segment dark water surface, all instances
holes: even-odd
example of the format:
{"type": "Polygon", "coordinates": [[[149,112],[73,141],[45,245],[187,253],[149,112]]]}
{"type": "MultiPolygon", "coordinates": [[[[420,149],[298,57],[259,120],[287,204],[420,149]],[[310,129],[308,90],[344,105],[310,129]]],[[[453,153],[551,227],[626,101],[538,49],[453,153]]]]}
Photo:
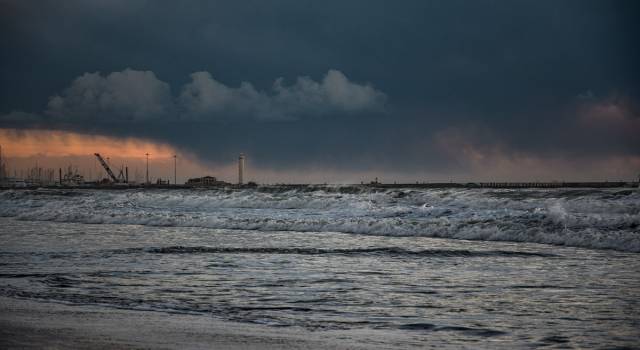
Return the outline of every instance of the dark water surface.
{"type": "Polygon", "coordinates": [[[335,191],[110,191],[4,191],[0,195],[0,295],[83,304],[96,304],[124,308],[198,314],[209,317],[281,327],[299,327],[315,331],[371,332],[380,344],[398,347],[436,345],[440,347],[563,347],[596,348],[637,347],[640,334],[640,272],[639,249],[640,195],[635,191],[595,190],[387,190],[380,192],[346,193],[335,191]]]}

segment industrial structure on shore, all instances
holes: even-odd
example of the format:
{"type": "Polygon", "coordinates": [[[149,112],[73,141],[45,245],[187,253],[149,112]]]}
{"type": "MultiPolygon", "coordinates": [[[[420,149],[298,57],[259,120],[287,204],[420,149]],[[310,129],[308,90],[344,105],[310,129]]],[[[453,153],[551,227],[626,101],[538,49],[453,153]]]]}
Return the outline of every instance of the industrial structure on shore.
{"type": "Polygon", "coordinates": [[[117,177],[111,169],[108,164],[102,157],[99,153],[94,153],[94,154],[98,160],[109,176],[111,181],[115,184],[126,184],[129,182],[128,177],[128,167],[124,167],[124,173],[122,168],[121,168],[117,177]]]}
{"type": "Polygon", "coordinates": [[[214,176],[208,176],[189,178],[184,184],[178,185],[177,180],[177,155],[173,154],[173,185],[168,179],[156,178],[151,182],[149,167],[149,153],[144,153],[145,169],[142,175],[145,179],[140,179],[137,169],[132,181],[129,175],[129,167],[124,164],[115,169],[109,158],[97,152],[93,153],[96,161],[94,168],[95,177],[91,177],[91,168],[89,168],[89,180],[80,172],[77,166],[70,165],[58,168],[44,168],[38,165],[37,160],[34,166],[26,170],[14,170],[14,176],[10,176],[6,160],[4,156],[0,145],[0,188],[67,187],[157,187],[210,187],[233,186],[257,186],[253,181],[246,182],[246,158],[244,153],[240,153],[238,160],[238,175],[237,185],[219,179],[214,176]],[[105,172],[95,172],[97,163],[105,172]]]}
{"type": "MultiPolygon", "coordinates": [[[[218,180],[216,177],[210,176],[203,176],[205,177],[191,178],[184,185],[191,187],[206,187],[227,186],[231,186],[232,184],[227,182],[218,180]]],[[[240,153],[238,160],[238,180],[237,185],[240,186],[246,185],[244,184],[245,170],[245,157],[244,153],[240,153]]],[[[250,181],[246,186],[253,186],[256,184],[250,181]]]]}
{"type": "Polygon", "coordinates": [[[230,185],[232,184],[222,181],[218,180],[216,177],[210,176],[203,176],[205,177],[194,178],[190,178],[186,183],[187,186],[194,187],[202,187],[219,186],[223,186],[230,185]]]}
{"type": "MultiPolygon", "coordinates": [[[[145,153],[146,167],[143,182],[137,168],[133,182],[129,177],[129,167],[123,164],[115,171],[108,158],[103,157],[100,153],[94,153],[95,158],[104,170],[107,177],[101,178],[101,174],[91,179],[91,171],[89,171],[89,182],[80,172],[78,168],[70,165],[64,168],[46,168],[39,166],[37,160],[34,166],[24,169],[13,169],[12,177],[1,146],[0,144],[0,188],[72,187],[99,188],[159,187],[165,188],[204,187],[254,187],[258,185],[252,181],[246,182],[246,157],[244,153],[239,153],[237,168],[237,184],[220,180],[216,177],[209,175],[201,177],[190,178],[183,184],[177,185],[177,155],[173,155],[173,184],[167,179],[156,178],[154,182],[150,182],[149,163],[149,153],[145,153]]],[[[554,181],[550,182],[474,182],[462,183],[448,182],[384,183],[376,179],[367,183],[363,182],[349,186],[381,188],[495,188],[513,189],[536,188],[614,188],[618,187],[625,188],[640,188],[640,175],[637,180],[625,181],[575,182],[554,181]]],[[[319,186],[323,185],[299,184],[282,184],[274,186],[302,187],[319,186]]]]}

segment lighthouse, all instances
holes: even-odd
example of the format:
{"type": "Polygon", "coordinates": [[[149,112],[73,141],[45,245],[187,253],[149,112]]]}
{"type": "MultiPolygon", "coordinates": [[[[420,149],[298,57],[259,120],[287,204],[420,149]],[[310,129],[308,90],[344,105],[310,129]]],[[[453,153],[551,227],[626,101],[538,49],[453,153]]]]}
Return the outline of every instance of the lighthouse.
{"type": "Polygon", "coordinates": [[[243,180],[245,168],[245,157],[243,153],[242,152],[239,156],[238,163],[238,184],[241,185],[243,184],[243,180]]]}

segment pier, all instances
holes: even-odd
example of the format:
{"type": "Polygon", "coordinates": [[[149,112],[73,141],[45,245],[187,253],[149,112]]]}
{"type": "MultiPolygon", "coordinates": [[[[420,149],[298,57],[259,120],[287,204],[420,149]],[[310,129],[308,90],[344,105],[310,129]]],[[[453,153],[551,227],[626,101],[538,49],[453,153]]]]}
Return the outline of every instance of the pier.
{"type": "Polygon", "coordinates": [[[612,182],[606,181],[604,182],[480,182],[458,183],[451,182],[447,183],[428,183],[406,184],[388,184],[378,183],[363,185],[366,186],[384,188],[481,188],[504,189],[548,188],[638,188],[639,182],[626,182],[622,181],[612,182]]]}

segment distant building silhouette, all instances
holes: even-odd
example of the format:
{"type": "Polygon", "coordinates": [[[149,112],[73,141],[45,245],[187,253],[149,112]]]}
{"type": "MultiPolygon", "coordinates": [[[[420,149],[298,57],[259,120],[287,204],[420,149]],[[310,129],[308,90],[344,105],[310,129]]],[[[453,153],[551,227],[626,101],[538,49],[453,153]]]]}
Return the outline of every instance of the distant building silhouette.
{"type": "Polygon", "coordinates": [[[189,186],[217,186],[228,185],[228,183],[226,182],[217,180],[217,178],[212,176],[204,176],[204,177],[188,179],[187,183],[185,183],[189,186]]]}

